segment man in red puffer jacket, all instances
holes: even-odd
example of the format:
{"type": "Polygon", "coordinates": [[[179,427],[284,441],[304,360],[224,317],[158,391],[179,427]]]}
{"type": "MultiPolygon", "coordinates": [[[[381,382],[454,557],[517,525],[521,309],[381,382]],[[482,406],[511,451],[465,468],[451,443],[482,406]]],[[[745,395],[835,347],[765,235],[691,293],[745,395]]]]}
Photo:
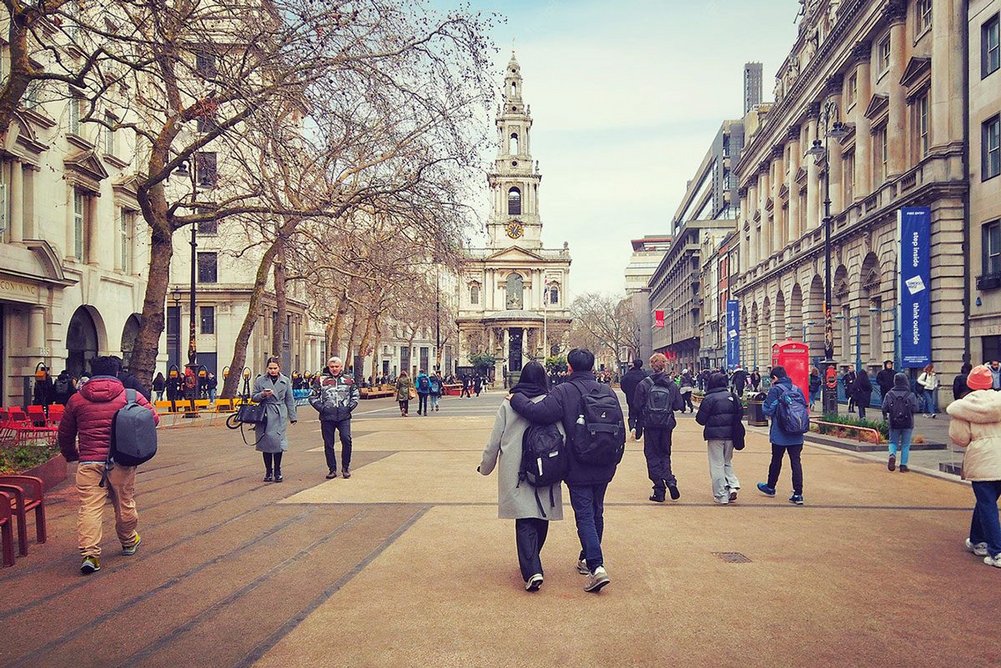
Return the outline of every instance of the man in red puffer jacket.
{"type": "MultiPolygon", "coordinates": [[[[135,554],[141,539],[136,529],[138,518],[134,497],[136,467],[116,465],[108,471],[107,488],[100,487],[110,449],[112,426],[115,415],[127,402],[125,388],[116,376],[121,363],[114,357],[98,357],[91,361],[92,376],[69,401],[59,427],[59,444],[66,461],[79,461],[76,476],[76,483],[81,503],[78,519],[78,544],[83,560],[80,571],[86,576],[100,570],[102,527],[102,516],[106,496],[110,496],[115,511],[117,536],[127,557],[135,554]]],[[[158,423],[156,412],[141,393],[136,393],[136,402],[154,413],[154,419],[158,423]]]]}

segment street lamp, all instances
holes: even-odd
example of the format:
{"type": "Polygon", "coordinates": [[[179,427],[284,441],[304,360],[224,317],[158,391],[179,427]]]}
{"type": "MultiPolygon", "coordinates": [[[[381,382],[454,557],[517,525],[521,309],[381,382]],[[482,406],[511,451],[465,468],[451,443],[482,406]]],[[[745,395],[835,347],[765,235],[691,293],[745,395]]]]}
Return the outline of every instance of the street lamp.
{"type": "Polygon", "coordinates": [[[808,329],[816,324],[816,322],[812,320],[807,322],[802,325],[802,338],[805,344],[806,341],[808,329]]]}
{"type": "MultiPolygon", "coordinates": [[[[198,372],[195,312],[196,308],[196,301],[197,223],[192,223],[191,228],[189,320],[188,362],[185,366],[185,389],[189,403],[189,409],[185,414],[185,418],[198,418],[195,404],[195,400],[198,393],[198,372]]],[[[195,211],[194,204],[197,200],[198,192],[194,170],[190,169],[187,161],[182,161],[175,171],[175,175],[190,179],[192,192],[191,197],[193,211],[195,211]]]]}
{"type": "Polygon", "coordinates": [[[173,363],[179,365],[181,360],[180,337],[180,321],[181,313],[180,309],[181,297],[181,293],[179,289],[175,288],[172,292],[172,299],[174,303],[176,316],[177,318],[175,328],[175,355],[173,363]]]}
{"type": "Polygon", "coordinates": [[[823,127],[823,143],[818,136],[807,153],[813,157],[817,163],[824,166],[824,219],[825,239],[824,243],[825,261],[825,291],[824,312],[825,334],[824,380],[822,396],[823,413],[837,414],[837,379],[834,356],[833,328],[831,307],[832,301],[832,289],[831,266],[832,261],[831,234],[832,219],[831,214],[829,141],[832,137],[838,142],[847,135],[847,128],[838,118],[838,105],[834,100],[828,100],[822,107],[819,120],[823,127]]]}

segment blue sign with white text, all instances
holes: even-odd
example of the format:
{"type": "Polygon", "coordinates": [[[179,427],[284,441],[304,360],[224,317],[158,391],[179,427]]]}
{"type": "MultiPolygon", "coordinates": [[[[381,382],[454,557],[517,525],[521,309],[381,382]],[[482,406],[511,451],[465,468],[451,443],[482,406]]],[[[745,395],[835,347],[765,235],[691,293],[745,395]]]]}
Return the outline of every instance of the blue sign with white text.
{"type": "Polygon", "coordinates": [[[739,302],[736,300],[727,300],[726,323],[726,365],[728,369],[734,369],[739,366],[739,302]]]}
{"type": "Polygon", "coordinates": [[[898,213],[898,229],[900,233],[899,290],[901,360],[904,368],[922,368],[931,362],[930,255],[931,251],[930,228],[930,207],[901,208],[898,213]]]}

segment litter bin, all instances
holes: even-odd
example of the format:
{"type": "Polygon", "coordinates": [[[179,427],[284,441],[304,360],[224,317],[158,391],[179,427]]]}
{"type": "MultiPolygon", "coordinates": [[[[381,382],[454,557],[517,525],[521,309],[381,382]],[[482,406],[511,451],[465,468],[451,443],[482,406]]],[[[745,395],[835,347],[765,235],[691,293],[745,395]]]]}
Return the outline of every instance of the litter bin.
{"type": "Polygon", "coordinates": [[[768,422],[763,412],[763,402],[766,396],[764,393],[758,393],[748,396],[748,408],[747,412],[748,420],[748,425],[755,426],[767,426],[768,422]]]}

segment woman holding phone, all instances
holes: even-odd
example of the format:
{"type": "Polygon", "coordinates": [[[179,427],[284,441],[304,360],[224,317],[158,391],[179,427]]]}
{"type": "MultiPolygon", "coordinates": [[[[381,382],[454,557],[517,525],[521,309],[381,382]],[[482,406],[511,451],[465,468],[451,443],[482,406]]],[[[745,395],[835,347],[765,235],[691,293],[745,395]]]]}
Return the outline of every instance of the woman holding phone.
{"type": "Polygon", "coordinates": [[[266,373],[255,380],[252,396],[253,401],[263,405],[265,409],[266,423],[254,426],[257,432],[256,449],[262,452],[265,466],[264,482],[283,482],[282,468],[282,454],[288,447],[286,432],[288,422],[294,424],[297,420],[296,407],[290,379],[281,373],[279,359],[273,356],[268,361],[266,373]]]}

